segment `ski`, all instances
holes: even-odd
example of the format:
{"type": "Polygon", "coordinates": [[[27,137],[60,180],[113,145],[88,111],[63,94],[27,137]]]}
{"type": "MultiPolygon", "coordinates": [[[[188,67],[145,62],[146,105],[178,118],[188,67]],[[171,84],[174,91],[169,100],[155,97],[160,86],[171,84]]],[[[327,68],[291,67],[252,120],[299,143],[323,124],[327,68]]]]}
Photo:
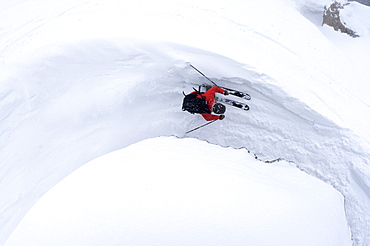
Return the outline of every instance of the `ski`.
{"type": "MultiPolygon", "coordinates": [[[[247,111],[251,108],[248,107],[250,106],[245,103],[233,100],[228,98],[222,97],[216,97],[216,101],[225,103],[226,104],[239,108],[243,109],[243,110],[247,111]]],[[[229,89],[224,87],[219,87],[228,91],[230,96],[231,95],[244,99],[249,100],[250,100],[250,95],[239,91],[229,89]]],[[[204,84],[200,86],[200,88],[204,88],[205,91],[209,90],[212,86],[210,85],[204,84]]]]}
{"type": "Polygon", "coordinates": [[[231,106],[239,108],[244,110],[247,111],[250,109],[248,105],[244,103],[236,101],[226,98],[217,97],[216,100],[217,102],[221,102],[231,106]]]}
{"type": "Polygon", "coordinates": [[[218,86],[221,88],[225,90],[231,95],[244,99],[249,100],[251,99],[251,96],[247,93],[232,89],[226,88],[227,87],[218,86]]]}

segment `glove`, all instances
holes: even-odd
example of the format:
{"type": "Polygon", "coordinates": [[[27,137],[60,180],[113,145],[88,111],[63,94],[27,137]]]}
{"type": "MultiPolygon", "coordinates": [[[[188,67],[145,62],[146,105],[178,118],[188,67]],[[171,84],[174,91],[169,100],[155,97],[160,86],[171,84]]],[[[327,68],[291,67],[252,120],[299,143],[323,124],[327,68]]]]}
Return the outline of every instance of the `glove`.
{"type": "Polygon", "coordinates": [[[230,92],[226,91],[225,90],[224,95],[229,95],[229,93],[230,92]]]}
{"type": "Polygon", "coordinates": [[[225,115],[220,115],[220,116],[219,120],[223,120],[225,117],[225,115]]]}

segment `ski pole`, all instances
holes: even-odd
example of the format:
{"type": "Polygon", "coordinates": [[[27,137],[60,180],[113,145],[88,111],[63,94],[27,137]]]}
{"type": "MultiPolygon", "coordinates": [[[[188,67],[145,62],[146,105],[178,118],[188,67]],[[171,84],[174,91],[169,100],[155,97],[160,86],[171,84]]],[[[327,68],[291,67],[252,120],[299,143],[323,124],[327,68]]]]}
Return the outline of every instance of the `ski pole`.
{"type": "Polygon", "coordinates": [[[219,86],[217,84],[210,79],[199,70],[191,64],[189,63],[190,66],[203,76],[216,86],[219,86]]]}
{"type": "Polygon", "coordinates": [[[208,125],[216,121],[218,121],[216,120],[218,119],[214,120],[205,124],[202,125],[193,129],[186,132],[185,134],[187,134],[196,130],[203,127],[208,125]]]}

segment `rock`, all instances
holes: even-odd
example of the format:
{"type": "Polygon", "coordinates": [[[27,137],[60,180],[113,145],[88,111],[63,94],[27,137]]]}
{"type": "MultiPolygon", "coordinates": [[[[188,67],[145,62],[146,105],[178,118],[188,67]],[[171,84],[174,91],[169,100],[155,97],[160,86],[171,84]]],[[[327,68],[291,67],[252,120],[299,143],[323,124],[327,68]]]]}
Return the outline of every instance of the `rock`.
{"type": "Polygon", "coordinates": [[[358,37],[360,36],[355,33],[356,32],[345,26],[346,23],[341,21],[340,16],[340,10],[345,8],[344,7],[350,4],[351,3],[340,3],[336,1],[334,1],[329,7],[325,5],[323,17],[323,21],[322,25],[327,24],[328,26],[332,26],[336,31],[340,30],[343,33],[345,33],[353,37],[358,37]]]}

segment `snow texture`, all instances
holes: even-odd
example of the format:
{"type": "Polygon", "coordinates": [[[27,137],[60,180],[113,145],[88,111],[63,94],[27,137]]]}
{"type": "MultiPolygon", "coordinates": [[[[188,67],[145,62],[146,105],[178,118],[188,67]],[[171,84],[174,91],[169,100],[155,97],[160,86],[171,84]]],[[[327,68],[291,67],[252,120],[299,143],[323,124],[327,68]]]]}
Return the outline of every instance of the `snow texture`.
{"type": "Polygon", "coordinates": [[[44,245],[217,245],[295,245],[340,245],[350,245],[350,238],[343,208],[343,197],[334,188],[303,172],[288,162],[280,162],[273,165],[258,162],[244,149],[237,150],[213,145],[190,138],[180,140],[173,137],[169,138],[162,137],[146,140],[93,160],[64,179],[43,196],[29,212],[8,240],[6,245],[44,245]]]}
{"type": "MultiPolygon", "coordinates": [[[[51,188],[78,168],[95,158],[149,138],[164,136],[176,136],[180,138],[197,138],[229,149],[209,149],[210,152],[235,152],[234,148],[247,148],[263,162],[280,158],[293,163],[301,170],[333,187],[343,195],[345,214],[354,245],[370,245],[370,133],[368,129],[370,122],[370,71],[367,67],[370,63],[369,8],[356,3],[351,3],[352,8],[344,15],[349,26],[363,35],[359,38],[352,38],[321,25],[322,11],[329,1],[298,0],[240,1],[145,1],[83,1],[79,0],[49,1],[19,1],[0,1],[0,120],[0,244],[4,244],[31,207],[51,188]],[[190,92],[193,85],[208,82],[186,63],[191,62],[218,84],[248,92],[252,97],[250,103],[251,110],[247,112],[232,108],[227,109],[226,118],[188,135],[183,134],[188,130],[205,123],[201,116],[194,116],[181,111],[182,92],[190,92]]],[[[322,212],[330,203],[334,211],[341,211],[339,194],[331,190],[329,201],[322,203],[322,212]]],[[[299,177],[296,184],[280,189],[292,199],[299,190],[299,177]]],[[[230,163],[230,172],[236,164],[245,168],[264,163],[248,161],[248,165],[242,165],[240,159],[230,163]]],[[[344,233],[344,222],[333,219],[330,223],[344,233]]],[[[252,186],[256,190],[260,190],[264,181],[270,184],[268,179],[262,178],[252,186]]],[[[181,145],[183,140],[171,139],[171,145],[181,145]]],[[[284,164],[275,163],[264,167],[274,169],[284,164]]],[[[220,161],[214,167],[229,170],[220,161]]],[[[317,201],[313,196],[306,196],[310,203],[317,201]]],[[[313,239],[321,236],[306,231],[313,239]]],[[[145,143],[139,143],[145,152],[148,147],[145,143]]],[[[294,233],[279,237],[284,241],[294,233]]],[[[321,213],[317,212],[312,219],[318,219],[321,213]]],[[[187,148],[199,142],[188,142],[187,148]]],[[[314,190],[319,195],[323,186],[314,190]]],[[[348,245],[348,240],[342,239],[343,245],[348,245]]],[[[166,144],[159,140],[153,144],[166,144]]],[[[294,212],[287,217],[293,220],[294,212]]],[[[268,209],[275,210],[272,203],[268,209]]],[[[182,153],[174,149],[175,155],[182,153]]],[[[211,166],[200,167],[209,170],[211,166]]],[[[176,170],[171,174],[176,178],[176,170]]]]}

